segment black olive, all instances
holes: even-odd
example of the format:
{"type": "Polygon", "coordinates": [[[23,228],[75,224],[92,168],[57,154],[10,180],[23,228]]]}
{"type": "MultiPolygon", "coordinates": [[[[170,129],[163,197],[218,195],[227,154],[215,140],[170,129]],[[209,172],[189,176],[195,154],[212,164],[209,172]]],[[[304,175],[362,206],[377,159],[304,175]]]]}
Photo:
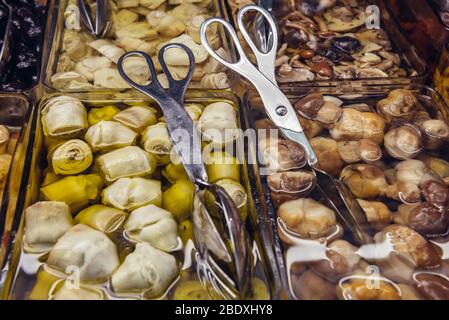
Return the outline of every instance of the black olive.
{"type": "Polygon", "coordinates": [[[323,55],[330,60],[335,63],[338,63],[343,60],[343,58],[344,54],[340,51],[333,48],[331,48],[323,55]]]}
{"type": "Polygon", "coordinates": [[[359,51],[362,47],[361,43],[355,38],[354,37],[346,36],[342,36],[344,37],[339,37],[332,39],[332,46],[343,52],[349,54],[353,54],[359,51]]]}
{"type": "MultiPolygon", "coordinates": [[[[12,27],[10,57],[2,75],[0,90],[7,91],[13,91],[22,90],[30,88],[37,82],[38,62],[40,57],[42,36],[42,28],[45,15],[45,6],[40,5],[38,1],[30,0],[9,0],[8,2],[12,7],[12,27]]],[[[4,12],[9,13],[5,8],[0,6],[0,28],[3,27],[1,19],[4,12]]]]}
{"type": "Polygon", "coordinates": [[[290,30],[285,36],[285,40],[290,48],[296,48],[304,44],[308,41],[307,35],[303,32],[298,30],[290,30]]]}

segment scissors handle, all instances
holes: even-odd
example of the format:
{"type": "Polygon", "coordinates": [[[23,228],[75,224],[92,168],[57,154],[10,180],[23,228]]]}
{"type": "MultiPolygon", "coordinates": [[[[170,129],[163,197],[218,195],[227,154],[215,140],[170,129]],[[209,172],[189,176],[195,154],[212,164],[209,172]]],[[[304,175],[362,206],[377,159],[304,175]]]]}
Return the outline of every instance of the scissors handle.
{"type": "Polygon", "coordinates": [[[188,47],[183,44],[177,43],[174,43],[165,45],[161,48],[158,54],[158,59],[163,70],[167,78],[169,85],[169,93],[180,105],[184,105],[184,96],[193,75],[194,70],[195,66],[195,60],[194,56],[192,52],[188,47]],[[189,62],[188,67],[188,71],[185,77],[180,80],[176,80],[173,78],[165,61],[164,53],[171,49],[179,49],[183,50],[187,54],[189,62]]]}
{"type": "Polygon", "coordinates": [[[276,85],[275,68],[275,64],[277,52],[278,37],[277,26],[273,18],[270,13],[261,7],[256,5],[248,5],[239,10],[237,17],[237,23],[240,31],[245,40],[253,52],[256,58],[259,70],[272,82],[276,85]],[[269,37],[267,45],[269,49],[267,52],[262,52],[256,45],[250,36],[247,29],[244,24],[244,20],[245,14],[250,11],[256,11],[262,15],[268,23],[269,25],[268,35],[269,37]]]}
{"type": "Polygon", "coordinates": [[[202,44],[211,56],[220,63],[234,71],[242,75],[246,78],[250,78],[254,73],[261,73],[248,59],[240,43],[237,35],[234,29],[229,22],[221,18],[217,17],[213,17],[204,21],[201,26],[200,31],[200,36],[202,44]],[[207,30],[209,26],[214,23],[217,23],[222,25],[228,32],[233,42],[238,53],[238,58],[237,62],[230,62],[223,58],[218,54],[216,52],[210,44],[207,38],[207,30]]]}
{"type": "Polygon", "coordinates": [[[141,92],[151,97],[160,104],[169,96],[174,99],[182,106],[184,101],[184,96],[193,74],[195,63],[194,55],[188,47],[182,44],[173,43],[163,46],[158,53],[158,59],[168,81],[169,86],[167,92],[163,87],[158,80],[155,67],[151,57],[143,51],[131,51],[124,54],[119,60],[117,64],[119,73],[129,85],[141,92]],[[124,68],[124,63],[127,58],[132,56],[141,56],[146,60],[150,73],[151,78],[150,83],[145,85],[139,84],[129,78],[124,68]],[[187,74],[182,80],[176,80],[173,78],[165,61],[164,54],[171,49],[181,49],[187,54],[189,61],[189,65],[187,74]]]}

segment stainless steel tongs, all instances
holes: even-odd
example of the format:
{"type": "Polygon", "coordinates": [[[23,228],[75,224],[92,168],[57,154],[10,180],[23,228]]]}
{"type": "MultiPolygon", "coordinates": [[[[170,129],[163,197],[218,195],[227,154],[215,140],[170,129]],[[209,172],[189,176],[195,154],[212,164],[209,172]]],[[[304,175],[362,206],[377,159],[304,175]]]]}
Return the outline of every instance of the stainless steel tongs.
{"type": "Polygon", "coordinates": [[[91,34],[97,38],[103,38],[109,30],[110,24],[108,17],[108,0],[96,0],[95,11],[95,17],[93,17],[92,10],[88,0],[78,0],[78,4],[80,11],[80,15],[82,24],[87,30],[91,34]]]}
{"type": "Polygon", "coordinates": [[[256,5],[249,5],[244,7],[238,12],[237,23],[243,37],[253,52],[257,62],[257,66],[253,65],[247,57],[239,40],[236,32],[229,22],[217,17],[207,19],[201,26],[200,35],[202,43],[211,56],[224,65],[241,75],[252,83],[257,90],[261,98],[268,116],[280,129],[284,136],[300,144],[306,151],[309,165],[313,170],[317,178],[317,185],[329,199],[336,208],[341,219],[352,229],[355,241],[361,244],[370,242],[370,237],[361,227],[366,221],[362,210],[351,192],[339,181],[320,169],[318,165],[318,160],[302,128],[295,111],[287,98],[278,87],[275,75],[275,63],[277,51],[278,35],[276,23],[268,11],[256,5]],[[237,62],[228,61],[219,56],[209,43],[206,34],[208,27],[215,23],[221,24],[228,32],[237,50],[239,57],[237,62]],[[251,11],[255,11],[263,16],[268,23],[269,28],[267,32],[268,42],[262,45],[267,51],[261,52],[253,41],[244,23],[245,14],[251,11]]]}
{"type": "Polygon", "coordinates": [[[198,253],[196,261],[198,275],[207,288],[211,287],[224,298],[244,298],[249,290],[252,271],[247,232],[241,219],[240,214],[233,201],[222,187],[208,182],[208,178],[202,158],[202,153],[199,134],[191,118],[183,106],[184,96],[191,79],[195,64],[193,54],[189,48],[181,44],[168,44],[161,48],[158,54],[158,59],[168,81],[169,89],[164,89],[158,80],[152,58],[142,51],[131,51],[122,56],[118,62],[118,70],[123,78],[134,88],[154,99],[159,105],[165,117],[170,139],[190,179],[196,187],[197,191],[193,213],[193,224],[198,253]],[[165,62],[164,53],[171,49],[182,49],[189,56],[189,71],[183,80],[174,80],[165,62]],[[124,61],[130,56],[140,56],[146,60],[150,72],[151,82],[145,85],[138,84],[128,77],[124,68],[124,61]],[[204,203],[201,199],[201,192],[207,190],[214,195],[221,213],[219,217],[222,225],[228,234],[224,235],[219,233],[204,203]],[[216,259],[232,265],[236,275],[235,281],[229,278],[219,266],[216,259]],[[228,249],[228,240],[232,248],[228,249]],[[228,238],[223,240],[223,236],[228,238]]]}

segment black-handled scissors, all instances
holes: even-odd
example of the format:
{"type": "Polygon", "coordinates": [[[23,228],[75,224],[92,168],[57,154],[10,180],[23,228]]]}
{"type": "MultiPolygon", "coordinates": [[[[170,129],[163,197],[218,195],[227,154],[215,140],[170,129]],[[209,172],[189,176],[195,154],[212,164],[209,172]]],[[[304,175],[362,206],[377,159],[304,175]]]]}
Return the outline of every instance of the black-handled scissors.
{"type": "MultiPolygon", "coordinates": [[[[248,247],[248,237],[238,209],[232,199],[222,187],[209,183],[205,167],[201,156],[202,150],[198,131],[189,115],[183,106],[185,93],[192,77],[195,63],[194,55],[187,46],[180,44],[168,44],[161,48],[158,54],[158,59],[168,81],[168,89],[163,88],[157,78],[157,74],[151,57],[140,51],[132,51],[125,54],[118,61],[118,70],[121,75],[132,87],[154,99],[158,104],[163,112],[171,141],[189,177],[196,187],[198,191],[206,189],[214,195],[219,207],[223,214],[219,217],[224,220],[223,225],[227,227],[229,239],[233,245],[234,264],[237,277],[236,286],[242,298],[249,290],[251,275],[251,265],[248,247]],[[149,84],[138,84],[128,77],[124,69],[124,61],[130,56],[141,56],[146,60],[150,73],[151,78],[149,84]],[[172,76],[163,56],[170,49],[181,49],[187,54],[189,61],[189,68],[186,76],[180,80],[175,80],[172,76]]],[[[212,258],[208,255],[207,250],[211,251],[225,262],[232,262],[232,259],[209,214],[199,213],[194,209],[193,224],[196,238],[203,263],[201,276],[207,275],[209,281],[215,284],[223,283],[211,269],[216,269],[212,258]],[[226,250],[226,254],[219,248],[226,250]]],[[[223,296],[237,298],[224,293],[230,291],[226,288],[222,288],[223,296]]]]}

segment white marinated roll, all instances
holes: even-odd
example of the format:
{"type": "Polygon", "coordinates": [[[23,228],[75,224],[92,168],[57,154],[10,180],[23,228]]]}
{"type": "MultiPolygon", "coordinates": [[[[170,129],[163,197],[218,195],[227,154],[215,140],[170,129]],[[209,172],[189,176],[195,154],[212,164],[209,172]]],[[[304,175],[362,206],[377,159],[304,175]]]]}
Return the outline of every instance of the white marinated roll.
{"type": "Polygon", "coordinates": [[[124,177],[132,177],[150,175],[156,170],[156,161],[153,156],[136,146],[127,146],[104,154],[97,158],[97,164],[102,174],[107,181],[111,182],[124,177]]]}
{"type": "Polygon", "coordinates": [[[25,248],[27,251],[36,252],[45,251],[52,247],[63,234],[72,227],[72,219],[70,209],[66,203],[57,201],[40,201],[28,207],[25,211],[25,236],[24,240],[25,244],[25,248]]]}
{"type": "Polygon", "coordinates": [[[61,96],[48,100],[41,112],[42,117],[41,118],[44,134],[51,137],[74,137],[80,135],[88,127],[87,114],[86,109],[80,100],[66,96],[61,96]]]}
{"type": "Polygon", "coordinates": [[[237,113],[234,107],[230,104],[226,102],[217,102],[206,106],[198,122],[198,126],[204,138],[209,141],[214,145],[219,146],[236,140],[239,135],[239,129],[237,121],[237,113]]]}
{"type": "Polygon", "coordinates": [[[145,205],[152,204],[159,206],[161,205],[162,197],[161,182],[157,180],[153,180],[141,178],[120,178],[102,191],[102,202],[106,205],[110,205],[121,210],[127,210],[129,211],[145,205]]]}
{"type": "Polygon", "coordinates": [[[150,107],[138,106],[134,106],[126,109],[120,112],[113,117],[113,120],[117,121],[130,128],[138,132],[142,132],[147,126],[157,123],[157,118],[156,111],[150,107]]]}
{"type": "Polygon", "coordinates": [[[119,268],[112,276],[111,282],[114,291],[120,293],[145,293],[145,297],[159,297],[165,292],[176,277],[178,273],[178,267],[175,258],[171,255],[155,248],[148,244],[143,242],[136,245],[135,251],[127,256],[119,268]]]}
{"type": "Polygon", "coordinates": [[[179,247],[178,234],[178,226],[171,213],[154,205],[147,205],[131,212],[129,217],[124,226],[125,231],[128,237],[134,241],[139,242],[146,242],[158,249],[168,252],[176,249],[179,247]]]}
{"type": "Polygon", "coordinates": [[[145,151],[155,156],[156,160],[159,165],[164,165],[170,163],[170,155],[172,148],[172,146],[166,124],[162,122],[157,123],[157,124],[147,127],[142,136],[142,145],[145,151]]]}
{"type": "Polygon", "coordinates": [[[134,144],[137,138],[138,134],[134,131],[126,126],[114,121],[100,121],[92,126],[88,129],[85,135],[85,139],[89,144],[92,148],[93,151],[106,151],[127,146],[134,144]]]}
{"type": "Polygon", "coordinates": [[[112,274],[119,265],[119,260],[116,246],[105,234],[82,224],[78,224],[69,229],[57,242],[49,254],[47,261],[48,265],[58,270],[69,274],[74,272],[74,267],[79,273],[80,281],[102,282],[106,281],[112,274]]]}

